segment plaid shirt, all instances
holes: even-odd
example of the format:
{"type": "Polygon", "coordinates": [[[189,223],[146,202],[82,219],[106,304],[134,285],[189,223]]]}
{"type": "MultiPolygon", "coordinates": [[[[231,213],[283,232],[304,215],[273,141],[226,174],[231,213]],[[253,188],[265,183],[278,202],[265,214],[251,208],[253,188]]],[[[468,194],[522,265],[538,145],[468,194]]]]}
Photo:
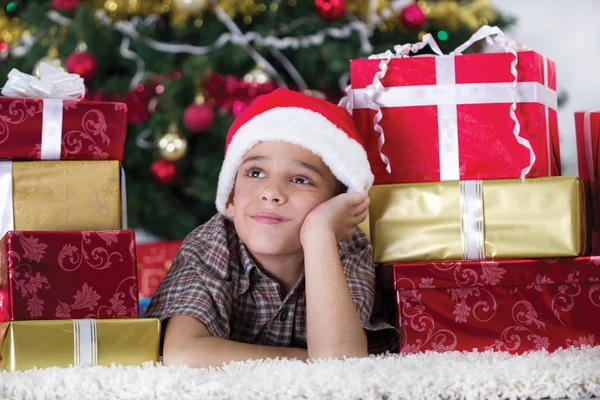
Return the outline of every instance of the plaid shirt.
{"type": "MultiPolygon", "coordinates": [[[[169,271],[153,297],[146,313],[147,317],[160,319],[164,324],[170,316],[181,315],[192,316],[204,323],[212,336],[247,343],[273,346],[306,348],[306,299],[304,274],[290,292],[282,300],[278,282],[261,271],[252,259],[237,234],[233,223],[217,213],[211,220],[197,228],[187,236],[169,271]]],[[[368,348],[370,353],[376,354],[394,350],[399,344],[399,333],[395,328],[381,320],[371,320],[375,294],[375,270],[372,260],[372,248],[368,238],[359,231],[348,239],[338,243],[341,264],[362,325],[367,330],[368,348]]]]}

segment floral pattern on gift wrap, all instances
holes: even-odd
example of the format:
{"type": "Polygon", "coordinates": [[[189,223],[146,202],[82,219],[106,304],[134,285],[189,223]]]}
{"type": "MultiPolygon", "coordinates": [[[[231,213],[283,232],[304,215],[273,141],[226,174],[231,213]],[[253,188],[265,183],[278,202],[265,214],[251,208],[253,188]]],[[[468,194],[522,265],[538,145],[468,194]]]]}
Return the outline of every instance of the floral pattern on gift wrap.
{"type": "Polygon", "coordinates": [[[473,269],[463,267],[462,263],[442,264],[434,264],[434,267],[442,271],[447,271],[452,270],[454,274],[455,282],[458,288],[451,288],[447,290],[455,304],[455,308],[453,314],[457,323],[468,323],[468,318],[471,316],[477,320],[483,322],[491,320],[497,312],[497,303],[495,297],[489,290],[485,289],[486,286],[494,286],[499,283],[503,276],[507,272],[505,268],[500,267],[498,263],[493,261],[481,261],[481,276],[473,269]],[[470,297],[474,300],[469,302],[470,297]]]}
{"type": "Polygon", "coordinates": [[[568,313],[575,307],[575,297],[580,296],[582,289],[577,278],[580,272],[576,271],[568,275],[566,283],[558,285],[558,294],[555,295],[552,300],[551,307],[554,314],[560,323],[564,326],[567,325],[562,321],[560,313],[563,312],[568,313]]]}
{"type": "MultiPolygon", "coordinates": [[[[48,276],[42,272],[36,272],[41,268],[43,272],[51,265],[70,273],[84,266],[96,270],[105,270],[116,264],[122,264],[125,254],[107,249],[119,245],[119,234],[123,231],[86,231],[74,236],[79,239],[79,243],[70,238],[69,243],[64,244],[55,261],[46,260],[48,244],[41,242],[39,237],[22,232],[13,232],[8,237],[9,243],[17,239],[20,252],[8,251],[9,273],[15,288],[27,302],[27,309],[30,318],[43,317],[44,313],[44,298],[48,301],[48,292],[51,288],[48,276]],[[98,246],[98,239],[92,242],[92,235],[100,239],[105,246],[98,246]],[[42,290],[47,293],[41,295],[42,290]]],[[[88,310],[86,318],[127,317],[137,317],[137,278],[134,273],[119,283],[111,297],[103,299],[96,289],[86,281],[72,293],[73,302],[63,301],[67,296],[59,292],[58,304],[55,308],[54,316],[61,319],[74,317],[84,318],[80,312],[73,316],[73,310],[88,310]]],[[[131,235],[126,249],[135,261],[135,242],[131,235]]]]}
{"type": "MultiPolygon", "coordinates": [[[[123,261],[123,256],[118,252],[109,252],[105,247],[95,247],[92,249],[86,249],[86,245],[91,244],[90,236],[92,231],[82,232],[82,241],[79,248],[69,243],[64,245],[58,257],[58,263],[59,267],[68,272],[76,271],[84,262],[94,269],[104,269],[108,268],[112,265],[111,258],[116,257],[120,263],[123,261]]],[[[94,233],[104,240],[107,246],[117,243],[119,231],[103,231],[94,233]]]]}
{"type": "MultiPolygon", "coordinates": [[[[457,339],[454,333],[446,329],[435,331],[435,322],[431,314],[427,313],[426,307],[421,303],[421,295],[415,287],[413,282],[407,279],[413,286],[413,290],[401,290],[397,292],[398,304],[402,304],[402,311],[400,314],[400,326],[403,327],[405,323],[409,323],[412,332],[425,332],[425,338],[411,339],[412,344],[404,343],[401,348],[403,353],[409,354],[419,352],[421,348],[427,344],[435,351],[441,352],[455,350],[457,343],[457,339]]],[[[406,342],[406,335],[404,334],[402,339],[406,342]]]]}
{"type": "Polygon", "coordinates": [[[9,124],[17,125],[22,123],[28,118],[35,116],[37,114],[43,114],[43,104],[39,103],[29,106],[22,100],[15,100],[8,105],[5,109],[1,103],[0,106],[0,144],[6,142],[10,135],[10,129],[9,124]]]}
{"type": "Polygon", "coordinates": [[[533,343],[536,350],[543,349],[548,349],[550,343],[549,338],[534,333],[530,328],[533,324],[535,329],[545,329],[545,323],[539,320],[539,314],[528,300],[522,300],[515,303],[512,309],[512,317],[515,324],[504,329],[501,335],[501,338],[496,340],[494,345],[487,346],[485,350],[511,351],[513,352],[521,347],[523,338],[521,335],[526,335],[525,339],[533,343]]]}
{"type": "Polygon", "coordinates": [[[576,340],[567,339],[565,343],[568,346],[580,347],[585,346],[596,346],[595,338],[596,337],[592,334],[589,335],[580,337],[576,340]]]}
{"type": "Polygon", "coordinates": [[[31,265],[24,260],[30,260],[38,262],[44,257],[47,245],[39,242],[39,239],[32,236],[19,235],[19,240],[23,250],[23,261],[17,252],[8,252],[9,263],[14,267],[10,271],[10,277],[13,279],[16,289],[20,291],[22,297],[27,300],[27,311],[29,311],[31,317],[39,317],[43,314],[44,300],[38,297],[38,291],[44,289],[52,288],[48,281],[47,277],[38,272],[34,273],[31,265]]]}
{"type": "MultiPolygon", "coordinates": [[[[95,108],[86,112],[82,119],[80,129],[71,130],[63,134],[62,140],[63,158],[67,159],[74,155],[79,154],[86,144],[87,150],[92,153],[93,160],[101,160],[108,159],[109,154],[99,147],[98,143],[110,145],[110,137],[106,134],[107,130],[106,118],[103,113],[95,108]]],[[[41,143],[36,145],[29,157],[36,158],[41,158],[41,143]]],[[[76,104],[71,102],[64,102],[63,106],[65,110],[72,108],[76,108],[76,104]]]]}
{"type": "Polygon", "coordinates": [[[60,301],[55,311],[55,317],[63,319],[67,319],[71,318],[71,310],[81,310],[86,309],[90,311],[96,310],[96,313],[90,313],[84,318],[102,318],[103,315],[113,316],[118,318],[131,317],[138,317],[138,310],[134,307],[126,308],[124,299],[127,294],[135,301],[137,301],[134,291],[135,285],[130,285],[129,293],[125,294],[121,288],[122,284],[130,280],[134,280],[135,276],[123,280],[119,285],[116,292],[109,300],[111,307],[103,306],[98,307],[98,302],[102,297],[92,288],[85,282],[81,289],[73,296],[74,300],[72,304],[67,304],[60,301]]]}

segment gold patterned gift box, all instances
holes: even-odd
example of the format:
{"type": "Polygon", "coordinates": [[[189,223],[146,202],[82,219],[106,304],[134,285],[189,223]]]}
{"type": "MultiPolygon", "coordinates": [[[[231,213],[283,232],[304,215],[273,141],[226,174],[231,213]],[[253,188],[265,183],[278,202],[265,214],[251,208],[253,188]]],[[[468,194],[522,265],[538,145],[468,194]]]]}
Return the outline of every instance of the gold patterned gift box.
{"type": "Polygon", "coordinates": [[[72,365],[93,366],[109,366],[113,363],[120,365],[140,365],[145,362],[158,362],[160,335],[160,322],[156,319],[119,319],[105,320],[83,319],[79,320],[28,321],[0,323],[0,370],[7,371],[24,370],[36,368],[59,367],[65,368],[72,365]]]}
{"type": "Polygon", "coordinates": [[[583,193],[581,181],[574,177],[548,177],[522,180],[518,179],[382,185],[374,186],[370,192],[369,228],[374,250],[375,263],[386,263],[491,259],[510,259],[572,257],[581,254],[584,248],[585,231],[583,193]]]}
{"type": "Polygon", "coordinates": [[[32,161],[22,162],[0,161],[0,237],[10,230],[66,231],[83,230],[121,230],[124,225],[124,180],[119,161],[32,161]]]}

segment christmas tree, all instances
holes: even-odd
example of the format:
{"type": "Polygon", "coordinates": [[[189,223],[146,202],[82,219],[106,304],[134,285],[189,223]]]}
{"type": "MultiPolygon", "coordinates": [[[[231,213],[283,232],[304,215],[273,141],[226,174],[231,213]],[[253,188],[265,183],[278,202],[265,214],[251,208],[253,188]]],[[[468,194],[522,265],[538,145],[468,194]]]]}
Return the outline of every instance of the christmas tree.
{"type": "Polygon", "coordinates": [[[420,0],[220,0],[54,0],[4,1],[0,19],[0,75],[5,79],[12,68],[35,75],[42,60],[85,78],[88,100],[121,101],[128,105],[129,116],[124,166],[127,178],[128,211],[130,227],[143,229],[161,238],[180,239],[215,213],[214,201],[227,131],[234,118],[256,97],[279,87],[287,87],[337,102],[348,84],[349,60],[383,52],[398,44],[418,42],[427,32],[433,34],[444,52],[449,52],[465,41],[481,26],[487,24],[504,27],[512,23],[511,19],[498,13],[486,0],[420,0]]]}

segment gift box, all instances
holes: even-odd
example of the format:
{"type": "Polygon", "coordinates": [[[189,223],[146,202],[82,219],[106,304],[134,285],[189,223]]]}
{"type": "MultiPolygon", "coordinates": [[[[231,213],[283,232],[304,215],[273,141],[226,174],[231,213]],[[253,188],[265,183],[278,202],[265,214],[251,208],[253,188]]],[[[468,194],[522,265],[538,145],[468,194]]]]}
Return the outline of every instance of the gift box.
{"type": "Polygon", "coordinates": [[[600,344],[600,321],[592,316],[600,313],[600,257],[582,257],[573,259],[477,261],[473,262],[408,264],[389,266],[393,271],[399,318],[396,322],[401,331],[400,352],[405,353],[415,353],[429,350],[441,352],[448,351],[496,350],[519,354],[531,350],[545,349],[551,351],[563,347],[600,344]]]}
{"type": "Polygon", "coordinates": [[[350,60],[351,87],[349,107],[352,111],[354,121],[362,137],[375,178],[375,184],[425,182],[553,176],[560,173],[560,158],[557,122],[557,104],[555,63],[535,51],[524,51],[515,43],[510,52],[462,55],[463,48],[455,54],[424,57],[408,57],[405,51],[400,58],[391,54],[373,55],[368,59],[350,60]],[[510,113],[514,102],[515,118],[510,113]],[[515,64],[516,76],[510,70],[515,64]],[[532,154],[536,158],[532,165],[532,154]]]}
{"type": "Polygon", "coordinates": [[[39,231],[10,231],[0,241],[0,321],[99,318],[130,318],[139,316],[134,231],[43,232],[39,231]]]}
{"type": "Polygon", "coordinates": [[[65,101],[53,99],[27,99],[0,97],[0,117],[3,127],[0,131],[0,158],[5,159],[68,160],[123,160],[127,120],[127,108],[124,103],[79,101],[65,101]]]}
{"type": "Polygon", "coordinates": [[[173,240],[175,241],[164,241],[141,244],[137,244],[137,259],[139,282],[139,291],[140,297],[151,298],[154,294],[160,283],[170,268],[173,261],[181,246],[182,241],[173,240]]]}
{"type": "Polygon", "coordinates": [[[92,366],[96,365],[110,367],[112,363],[119,365],[140,365],[145,362],[158,362],[160,335],[160,322],[156,319],[116,319],[110,320],[76,319],[74,320],[0,322],[0,353],[2,357],[0,364],[0,370],[11,371],[39,368],[56,367],[66,368],[72,365],[92,366]]]}
{"type": "Polygon", "coordinates": [[[577,112],[575,114],[575,123],[576,133],[574,139],[574,145],[570,142],[571,152],[572,155],[568,156],[565,162],[576,167],[571,170],[567,170],[563,174],[575,175],[580,177],[584,183],[587,197],[590,222],[593,232],[592,238],[593,254],[600,254],[600,221],[600,186],[597,177],[600,170],[600,164],[598,160],[598,153],[600,146],[600,109],[592,110],[577,112]]]}
{"type": "Polygon", "coordinates": [[[581,181],[575,177],[549,177],[543,178],[504,180],[446,182],[411,184],[382,185],[374,186],[370,191],[370,230],[375,263],[390,263],[416,261],[545,258],[577,256],[582,253],[586,245],[584,200],[581,181]]]}
{"type": "Polygon", "coordinates": [[[119,230],[126,226],[125,193],[125,181],[118,161],[38,161],[22,162],[0,161],[0,208],[0,237],[12,230],[69,231],[94,230],[119,230]]]}

